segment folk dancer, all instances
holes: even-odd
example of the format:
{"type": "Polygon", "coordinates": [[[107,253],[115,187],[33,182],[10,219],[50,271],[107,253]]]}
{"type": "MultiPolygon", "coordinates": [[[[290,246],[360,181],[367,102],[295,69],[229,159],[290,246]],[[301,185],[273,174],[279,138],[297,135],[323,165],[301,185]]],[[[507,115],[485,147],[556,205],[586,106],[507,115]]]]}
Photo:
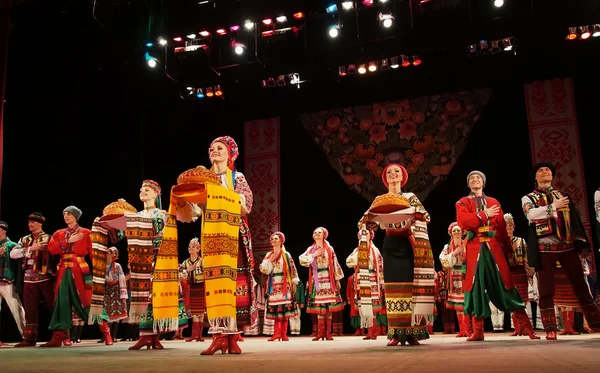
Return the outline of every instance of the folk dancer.
{"type": "Polygon", "coordinates": [[[454,310],[459,323],[459,332],[456,337],[471,337],[471,322],[470,317],[464,314],[464,297],[463,284],[465,269],[465,254],[466,240],[463,240],[463,229],[459,226],[457,222],[452,222],[448,228],[448,232],[451,237],[450,243],[445,245],[439,257],[441,263],[448,274],[445,286],[447,290],[448,294],[446,305],[446,309],[454,310]]]}
{"type": "Polygon", "coordinates": [[[591,328],[595,331],[600,331],[600,311],[585,282],[579,254],[587,254],[590,250],[590,244],[585,232],[579,213],[567,194],[551,186],[556,171],[553,164],[544,162],[533,165],[532,174],[536,186],[535,190],[522,198],[522,205],[523,211],[529,222],[528,257],[529,265],[537,271],[539,284],[539,306],[547,340],[556,340],[557,325],[554,309],[555,283],[556,279],[555,274],[556,263],[559,262],[571,286],[580,307],[591,328]]]}
{"type": "MultiPolygon", "coordinates": [[[[3,299],[7,304],[12,314],[21,335],[23,336],[25,324],[25,313],[21,301],[15,291],[14,285],[16,266],[22,263],[10,258],[11,250],[18,245],[7,237],[8,227],[6,222],[0,220],[0,305],[3,299]]],[[[0,340],[0,346],[3,344],[0,340]]]]}
{"type": "Polygon", "coordinates": [[[266,306],[267,311],[266,318],[274,320],[274,335],[267,341],[274,341],[278,339],[281,341],[288,341],[287,333],[289,320],[297,315],[298,311],[295,300],[296,286],[299,281],[297,270],[292,257],[285,249],[285,235],[281,232],[276,232],[271,235],[270,240],[273,250],[266,254],[260,266],[260,271],[268,276],[268,285],[266,296],[267,303],[266,306]]]}
{"type": "Polygon", "coordinates": [[[307,313],[317,315],[317,335],[312,339],[313,341],[324,340],[334,340],[331,335],[332,325],[332,313],[337,312],[343,309],[342,299],[340,293],[341,288],[340,281],[344,275],[334,250],[327,240],[329,232],[324,227],[317,227],[313,233],[313,238],[314,242],[299,258],[301,265],[309,268],[309,277],[307,281],[308,298],[307,313]]]}
{"type": "Polygon", "coordinates": [[[466,257],[466,276],[463,282],[464,298],[464,314],[473,316],[473,325],[474,333],[466,341],[484,341],[484,335],[483,328],[484,318],[491,316],[490,301],[499,309],[505,312],[514,312],[520,324],[521,331],[532,339],[540,339],[534,332],[525,310],[525,305],[514,284],[508,263],[505,255],[512,251],[512,244],[508,236],[501,206],[496,199],[486,196],[483,192],[486,179],[485,175],[479,171],[472,171],[467,177],[467,182],[471,192],[469,196],[461,198],[456,204],[457,224],[467,232],[466,257]]]}
{"type": "Polygon", "coordinates": [[[301,329],[301,313],[302,309],[304,309],[306,301],[305,287],[303,283],[299,280],[296,286],[295,299],[297,310],[297,314],[289,319],[290,335],[300,335],[301,329]]]}
{"type": "MultiPolygon", "coordinates": [[[[239,148],[234,139],[228,136],[223,136],[215,139],[211,144],[208,151],[210,160],[212,164],[211,171],[218,175],[222,186],[236,192],[241,197],[242,217],[239,232],[238,264],[236,286],[236,316],[235,325],[229,325],[229,330],[211,328],[208,333],[213,334],[213,340],[209,348],[202,352],[203,355],[211,355],[219,350],[223,351],[227,350],[234,355],[242,352],[237,342],[243,340],[241,334],[245,327],[253,329],[258,321],[258,311],[256,306],[255,289],[256,282],[253,275],[255,264],[247,215],[251,213],[253,202],[253,194],[244,175],[236,170],[235,162],[239,155],[239,148]]],[[[187,202],[178,205],[177,214],[177,219],[182,222],[194,222],[202,213],[201,208],[195,204],[187,202]]],[[[212,318],[209,312],[208,317],[212,318]]]]}
{"type": "Polygon", "coordinates": [[[357,306],[357,303],[353,301],[356,297],[355,290],[355,276],[353,273],[348,279],[346,289],[346,299],[348,299],[349,312],[350,322],[351,327],[355,330],[354,336],[360,336],[364,335],[364,330],[361,326],[361,322],[357,306]]]}
{"type": "MultiPolygon", "coordinates": [[[[513,215],[507,212],[504,216],[508,236],[512,244],[512,252],[509,252],[507,257],[514,284],[520,295],[527,307],[529,303],[529,278],[534,275],[535,272],[529,266],[527,260],[527,247],[526,242],[523,238],[514,236],[515,225],[513,215]]],[[[514,331],[510,336],[519,336],[523,335],[520,329],[520,325],[515,314],[511,315],[514,331]]],[[[504,320],[502,320],[503,325],[504,320]]]]}
{"type": "Polygon", "coordinates": [[[9,256],[13,259],[22,259],[21,268],[24,272],[22,279],[23,283],[23,302],[25,314],[24,340],[14,346],[16,347],[32,347],[36,345],[38,332],[38,304],[43,302],[52,313],[54,305],[54,284],[56,273],[56,265],[47,248],[50,236],[42,230],[42,226],[45,222],[45,218],[40,212],[33,212],[28,217],[28,226],[31,233],[21,238],[16,246],[11,251],[9,256]]]}
{"type": "MultiPolygon", "coordinates": [[[[84,259],[86,255],[92,258],[92,245],[90,237],[91,231],[78,225],[82,214],[81,210],[75,206],[68,206],[63,211],[63,217],[67,228],[56,231],[48,243],[48,250],[53,255],[60,255],[60,261],[55,289],[55,304],[49,327],[53,332],[52,339],[39,347],[61,347],[67,331],[71,328],[74,310],[81,320],[87,320],[92,294],[92,278],[89,266],[84,259]]],[[[112,341],[107,323],[102,323],[100,328],[107,345],[112,345],[112,341]]]]}
{"type": "Polygon", "coordinates": [[[360,325],[354,327],[361,330],[368,327],[368,333],[364,340],[376,340],[379,333],[379,329],[377,319],[385,306],[382,302],[382,290],[384,286],[384,265],[383,258],[379,250],[372,241],[374,237],[374,231],[365,229],[358,232],[359,247],[355,248],[354,250],[346,260],[346,265],[350,268],[354,269],[354,273],[352,277],[352,283],[348,280],[348,286],[352,286],[352,298],[348,297],[346,301],[356,308],[360,321],[360,325]],[[361,247],[360,243],[364,243],[361,247]]]}
{"type": "MultiPolygon", "coordinates": [[[[116,342],[120,321],[126,319],[128,315],[127,301],[128,297],[127,282],[124,272],[121,266],[117,261],[119,257],[119,250],[115,247],[109,247],[107,258],[107,266],[105,280],[104,313],[104,319],[109,325],[110,334],[113,342],[116,342]]],[[[98,343],[106,342],[103,337],[98,343]]]]}
{"type": "Polygon", "coordinates": [[[410,201],[410,208],[400,211],[401,215],[393,213],[376,215],[367,210],[358,226],[376,229],[378,225],[387,231],[383,246],[384,286],[388,327],[388,346],[395,346],[399,344],[420,345],[419,340],[429,339],[428,325],[434,322],[434,298],[435,278],[434,261],[426,225],[431,221],[429,215],[415,194],[402,192],[400,188],[408,182],[408,173],[404,167],[398,164],[390,164],[383,169],[382,179],[390,194],[399,194],[410,201]]]}
{"type": "Polygon", "coordinates": [[[204,341],[202,336],[204,316],[206,312],[205,299],[205,293],[204,278],[200,243],[198,238],[193,238],[188,245],[188,252],[191,256],[180,264],[189,287],[189,313],[192,319],[192,332],[190,337],[185,342],[199,341],[200,342],[204,341]]]}
{"type": "Polygon", "coordinates": [[[455,334],[455,327],[456,311],[447,308],[446,306],[448,302],[448,286],[447,288],[449,272],[448,270],[441,270],[436,273],[436,292],[435,294],[436,308],[443,324],[443,334],[455,334]]]}

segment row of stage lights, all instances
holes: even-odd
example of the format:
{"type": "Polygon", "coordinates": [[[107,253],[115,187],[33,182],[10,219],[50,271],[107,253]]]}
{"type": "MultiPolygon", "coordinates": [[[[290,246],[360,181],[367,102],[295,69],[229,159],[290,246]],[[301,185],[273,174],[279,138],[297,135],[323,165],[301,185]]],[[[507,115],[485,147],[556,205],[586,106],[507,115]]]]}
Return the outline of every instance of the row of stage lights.
{"type": "Polygon", "coordinates": [[[276,78],[269,78],[261,81],[261,87],[266,88],[283,87],[287,85],[295,85],[299,88],[300,83],[304,83],[300,79],[300,75],[297,73],[290,73],[292,74],[280,75],[276,78]]]}
{"type": "Polygon", "coordinates": [[[341,76],[353,75],[357,73],[361,75],[365,74],[368,72],[375,72],[379,69],[383,70],[396,69],[401,66],[403,67],[418,66],[422,64],[422,60],[418,55],[412,56],[412,61],[407,55],[401,55],[378,61],[372,61],[367,64],[359,64],[358,67],[354,64],[350,64],[347,66],[339,66],[338,72],[340,77],[341,76]]]}
{"type": "Polygon", "coordinates": [[[500,52],[505,51],[509,52],[514,50],[514,46],[513,44],[514,38],[510,37],[500,40],[495,40],[490,43],[486,40],[482,40],[477,44],[472,44],[467,47],[469,57],[473,57],[482,54],[488,53],[495,54],[500,52]]]}
{"type": "Polygon", "coordinates": [[[223,92],[221,89],[220,85],[215,85],[217,86],[202,88],[195,88],[190,86],[186,87],[187,93],[188,98],[193,99],[201,99],[208,98],[219,97],[223,98],[223,92]]]}
{"type": "Polygon", "coordinates": [[[578,38],[581,40],[586,40],[592,37],[600,37],[600,24],[596,24],[589,26],[589,25],[574,27],[569,27],[568,32],[566,38],[568,40],[574,40],[578,38]]]}

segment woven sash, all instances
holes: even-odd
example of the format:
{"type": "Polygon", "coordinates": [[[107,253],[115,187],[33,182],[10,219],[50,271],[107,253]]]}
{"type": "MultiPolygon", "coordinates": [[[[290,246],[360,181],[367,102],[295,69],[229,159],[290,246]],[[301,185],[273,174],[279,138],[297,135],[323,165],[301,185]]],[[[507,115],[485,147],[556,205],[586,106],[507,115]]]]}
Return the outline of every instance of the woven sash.
{"type": "Polygon", "coordinates": [[[373,321],[374,317],[371,292],[371,286],[369,266],[369,232],[363,229],[361,232],[358,250],[358,261],[357,265],[359,290],[358,294],[359,302],[359,312],[361,324],[361,328],[369,328],[373,326],[373,321]]]}
{"type": "Polygon", "coordinates": [[[413,247],[414,257],[413,291],[412,296],[412,325],[421,325],[422,320],[426,318],[427,324],[433,323],[434,319],[434,309],[435,301],[434,297],[435,289],[435,278],[434,261],[431,247],[428,236],[426,223],[416,219],[413,224],[413,235],[410,236],[410,240],[413,247]]]}
{"type": "Polygon", "coordinates": [[[92,299],[89,313],[88,324],[93,325],[95,322],[102,323],[102,316],[104,307],[105,289],[105,281],[107,262],[107,255],[108,251],[107,247],[108,243],[108,234],[107,230],[100,226],[100,223],[95,221],[92,226],[90,238],[92,243],[92,299]]]}
{"type": "Polygon", "coordinates": [[[127,223],[126,236],[128,243],[128,261],[130,268],[130,278],[131,304],[129,314],[130,322],[135,324],[139,323],[141,315],[145,315],[148,307],[150,293],[152,286],[151,281],[152,267],[154,255],[153,250],[153,239],[155,235],[153,223],[153,219],[132,215],[127,215],[127,223]]]}

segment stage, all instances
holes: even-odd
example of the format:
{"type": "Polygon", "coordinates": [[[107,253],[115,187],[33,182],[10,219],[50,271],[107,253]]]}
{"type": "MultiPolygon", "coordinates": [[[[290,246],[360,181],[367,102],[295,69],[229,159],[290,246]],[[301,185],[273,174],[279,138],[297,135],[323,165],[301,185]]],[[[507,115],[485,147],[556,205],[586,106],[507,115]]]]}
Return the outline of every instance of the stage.
{"type": "Polygon", "coordinates": [[[348,336],[335,337],[335,341],[311,341],[310,337],[290,337],[290,342],[267,342],[265,337],[248,337],[239,346],[244,350],[242,355],[226,355],[201,356],[200,352],[209,346],[209,342],[162,341],[165,350],[153,350],[127,351],[132,342],[119,342],[112,346],[101,345],[92,340],[70,347],[44,349],[40,348],[14,349],[11,344],[5,344],[0,350],[1,372],[34,372],[38,373],[105,372],[111,371],[131,373],[152,372],[168,373],[175,372],[239,372],[252,373],[273,370],[285,372],[374,372],[381,373],[405,371],[418,372],[511,372],[597,372],[600,365],[600,334],[586,334],[578,336],[560,336],[558,341],[530,340],[526,337],[511,337],[506,334],[487,333],[485,342],[467,342],[452,335],[436,335],[419,346],[387,347],[383,336],[374,341],[363,341],[361,337],[348,336]]]}

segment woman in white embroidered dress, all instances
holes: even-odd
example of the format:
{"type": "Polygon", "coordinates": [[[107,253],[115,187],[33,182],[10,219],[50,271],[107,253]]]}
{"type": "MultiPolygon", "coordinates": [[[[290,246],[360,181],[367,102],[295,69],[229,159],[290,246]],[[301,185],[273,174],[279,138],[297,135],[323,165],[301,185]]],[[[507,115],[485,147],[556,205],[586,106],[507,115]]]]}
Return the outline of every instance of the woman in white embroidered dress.
{"type": "Polygon", "coordinates": [[[463,234],[462,228],[456,222],[452,222],[448,229],[448,233],[451,237],[450,243],[445,245],[439,257],[441,264],[448,272],[447,283],[442,285],[446,286],[448,297],[446,305],[446,309],[451,309],[456,311],[457,318],[459,322],[459,332],[456,337],[471,337],[470,317],[463,316],[464,302],[464,295],[462,287],[463,275],[463,267],[465,243],[462,238],[463,234]]]}
{"type": "MultiPolygon", "coordinates": [[[[114,342],[116,341],[119,325],[119,321],[128,318],[127,303],[128,295],[126,278],[121,266],[117,261],[119,257],[119,253],[117,247],[111,247],[107,256],[107,267],[105,279],[105,287],[104,308],[108,316],[110,333],[114,342]]],[[[102,338],[101,342],[105,342],[102,338]]]]}
{"type": "Polygon", "coordinates": [[[268,341],[280,340],[288,341],[287,332],[289,319],[296,316],[298,311],[295,302],[296,285],[298,284],[299,280],[296,268],[292,256],[284,249],[285,235],[281,232],[276,232],[271,235],[270,241],[273,248],[271,252],[267,253],[260,267],[261,272],[268,275],[267,286],[267,290],[266,319],[274,320],[274,334],[268,341]]]}
{"type": "Polygon", "coordinates": [[[340,281],[344,276],[343,272],[337,258],[334,250],[327,240],[328,232],[325,228],[320,227],[314,230],[313,235],[314,243],[300,257],[300,264],[305,267],[309,267],[308,292],[307,313],[312,314],[317,314],[318,320],[317,325],[317,336],[311,340],[316,341],[320,339],[333,340],[331,333],[332,313],[343,310],[343,305],[340,293],[340,281]]]}
{"type": "MultiPolygon", "coordinates": [[[[373,243],[374,231],[369,231],[365,230],[368,235],[368,268],[359,268],[359,247],[356,248],[346,260],[346,265],[350,268],[354,268],[355,272],[353,279],[353,283],[347,286],[353,286],[355,299],[348,299],[347,302],[354,302],[359,312],[360,317],[365,323],[361,322],[361,327],[368,324],[368,334],[363,340],[377,339],[377,326],[383,326],[385,317],[382,314],[385,309],[382,291],[384,284],[383,258],[379,250],[373,243]],[[371,297],[370,302],[361,302],[359,298],[359,292],[361,285],[361,272],[368,272],[368,284],[362,284],[365,286],[370,286],[371,297]],[[371,325],[368,319],[373,320],[371,325]],[[368,309],[370,304],[371,310],[368,309]]],[[[359,241],[361,238],[361,230],[359,230],[358,235],[359,241]]]]}

